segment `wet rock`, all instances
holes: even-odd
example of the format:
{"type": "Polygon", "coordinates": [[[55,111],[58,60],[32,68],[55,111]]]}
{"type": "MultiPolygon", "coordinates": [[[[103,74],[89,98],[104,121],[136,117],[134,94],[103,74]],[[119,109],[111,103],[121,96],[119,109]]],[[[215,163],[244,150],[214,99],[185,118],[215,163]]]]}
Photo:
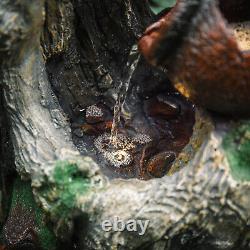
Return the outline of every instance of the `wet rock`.
{"type": "Polygon", "coordinates": [[[170,152],[166,151],[168,152],[162,152],[150,159],[147,165],[147,171],[149,175],[154,177],[156,178],[160,178],[164,176],[170,169],[172,164],[176,158],[176,154],[174,152],[170,152]]]}
{"type": "Polygon", "coordinates": [[[104,121],[106,122],[101,122],[97,124],[85,124],[81,125],[81,129],[84,134],[91,135],[99,135],[107,131],[110,131],[112,126],[112,121],[104,121]]]}
{"type": "Polygon", "coordinates": [[[83,137],[84,133],[82,129],[78,128],[74,130],[73,131],[74,135],[75,135],[80,138],[83,137]]]}
{"type": "Polygon", "coordinates": [[[87,123],[92,124],[98,123],[104,121],[105,119],[105,111],[100,107],[96,105],[92,105],[88,107],[87,106],[86,113],[86,119],[87,123]]]}
{"type": "Polygon", "coordinates": [[[145,107],[147,111],[149,116],[154,117],[170,118],[174,118],[178,116],[180,112],[180,108],[178,104],[176,104],[169,100],[159,100],[154,98],[149,100],[145,103],[145,107]]]}

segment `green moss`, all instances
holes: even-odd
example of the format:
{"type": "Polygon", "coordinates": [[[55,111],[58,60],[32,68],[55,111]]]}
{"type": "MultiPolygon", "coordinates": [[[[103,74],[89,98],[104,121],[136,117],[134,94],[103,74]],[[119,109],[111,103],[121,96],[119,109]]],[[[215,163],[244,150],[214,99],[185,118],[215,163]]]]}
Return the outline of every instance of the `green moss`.
{"type": "Polygon", "coordinates": [[[242,181],[250,181],[250,122],[245,122],[239,126],[235,129],[229,133],[227,135],[224,139],[223,142],[223,147],[226,153],[231,169],[232,174],[235,179],[242,181]]]}
{"type": "Polygon", "coordinates": [[[34,211],[35,221],[39,240],[43,250],[52,250],[56,249],[56,238],[51,228],[46,224],[45,220],[45,216],[42,210],[37,204],[34,199],[33,193],[32,192],[31,183],[22,181],[21,181],[18,177],[14,183],[13,191],[11,204],[11,208],[9,209],[13,209],[17,204],[21,204],[20,205],[28,210],[30,210],[34,211]]]}
{"type": "Polygon", "coordinates": [[[76,162],[58,161],[55,166],[53,175],[49,179],[44,182],[44,186],[38,190],[39,194],[48,202],[50,207],[49,211],[53,218],[60,220],[60,224],[67,224],[67,222],[71,217],[73,213],[76,208],[77,197],[86,193],[89,189],[89,179],[80,171],[76,162]]]}

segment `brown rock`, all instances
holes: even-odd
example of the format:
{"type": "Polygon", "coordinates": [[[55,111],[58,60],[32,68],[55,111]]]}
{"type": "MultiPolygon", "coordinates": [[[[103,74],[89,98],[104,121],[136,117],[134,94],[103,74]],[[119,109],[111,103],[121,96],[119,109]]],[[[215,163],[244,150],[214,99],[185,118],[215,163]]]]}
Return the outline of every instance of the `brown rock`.
{"type": "Polygon", "coordinates": [[[150,159],[147,165],[147,171],[149,175],[156,178],[160,178],[167,174],[170,169],[172,165],[172,164],[176,158],[176,156],[174,152],[171,152],[167,151],[165,152],[159,153],[159,154],[150,159]]]}
{"type": "Polygon", "coordinates": [[[241,50],[233,31],[229,23],[238,21],[243,22],[250,20],[249,15],[246,15],[245,10],[250,10],[250,2],[245,0],[237,1],[230,0],[224,1],[213,1],[203,0],[197,1],[179,0],[174,8],[158,22],[147,29],[144,35],[139,42],[139,46],[140,50],[148,61],[152,64],[166,68],[169,76],[175,86],[181,93],[195,102],[211,110],[225,114],[236,115],[243,115],[250,114],[250,52],[241,50]]]}

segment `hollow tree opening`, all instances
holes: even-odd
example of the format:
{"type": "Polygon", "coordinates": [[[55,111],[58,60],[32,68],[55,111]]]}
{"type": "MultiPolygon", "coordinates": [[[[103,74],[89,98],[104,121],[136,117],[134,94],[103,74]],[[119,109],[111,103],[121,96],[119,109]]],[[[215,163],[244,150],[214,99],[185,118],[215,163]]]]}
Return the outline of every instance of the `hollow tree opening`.
{"type": "Polygon", "coordinates": [[[250,2],[247,0],[220,0],[219,3],[220,9],[224,17],[226,18],[230,25],[233,30],[234,34],[235,37],[240,49],[243,51],[249,51],[250,49],[250,15],[249,17],[250,9],[250,2]]]}
{"type": "Polygon", "coordinates": [[[45,56],[47,60],[46,66],[52,87],[71,123],[73,141],[82,155],[87,155],[96,160],[103,171],[109,178],[132,178],[147,179],[163,176],[169,172],[173,163],[179,154],[188,143],[193,131],[193,126],[195,122],[195,109],[193,105],[172,88],[164,73],[148,65],[143,58],[131,54],[131,49],[137,42],[145,29],[155,17],[145,4],[134,1],[118,1],[111,6],[109,1],[76,1],[65,9],[61,8],[66,16],[70,16],[70,21],[60,26],[67,39],[63,48],[62,43],[58,44],[58,34],[53,33],[53,20],[56,16],[60,24],[60,12],[55,13],[53,1],[46,4],[47,9],[46,24],[42,40],[45,56]],[[123,8],[132,8],[133,17],[126,13],[119,16],[116,11],[116,4],[124,4],[123,8]],[[116,137],[111,139],[111,133],[114,129],[115,122],[116,137]]]}
{"type": "MultiPolygon", "coordinates": [[[[104,124],[103,117],[110,117],[111,121],[118,90],[126,78],[131,48],[151,20],[152,16],[145,6],[146,1],[136,0],[47,0],[46,11],[44,11],[44,0],[21,1],[2,0],[0,4],[0,34],[4,36],[0,40],[0,53],[5,60],[1,60],[1,85],[5,105],[0,106],[3,127],[11,128],[11,142],[13,146],[14,166],[19,175],[32,181],[24,184],[14,185],[13,208],[19,200],[14,197],[23,197],[22,205],[33,208],[33,202],[29,197],[34,195],[54,228],[58,240],[69,241],[72,235],[76,236],[70,245],[75,249],[79,244],[79,249],[175,249],[179,246],[185,249],[193,249],[193,241],[198,244],[197,248],[218,249],[249,249],[249,220],[250,188],[246,173],[249,148],[249,125],[226,138],[224,148],[221,148],[221,141],[233,124],[229,119],[221,122],[212,115],[211,120],[216,121],[216,127],[206,139],[193,161],[185,161],[189,166],[173,176],[145,182],[139,181],[108,181],[90,157],[80,157],[72,141],[68,119],[76,139],[75,143],[85,155],[95,154],[81,136],[83,125],[104,124]],[[106,232],[100,227],[104,221],[115,216],[126,219],[150,220],[149,230],[139,237],[133,232],[126,230],[122,232],[106,232]],[[229,164],[238,174],[238,165],[244,178],[239,181],[233,179],[229,170],[229,164]],[[39,40],[45,12],[47,14],[42,43],[39,40]],[[78,225],[73,228],[76,219],[78,225]],[[6,123],[6,116],[11,122],[6,123]]],[[[164,75],[148,66],[141,58],[132,77],[129,99],[125,99],[121,129],[127,120],[132,122],[131,127],[124,126],[125,131],[130,131],[133,142],[153,140],[145,129],[140,137],[138,132],[133,130],[133,123],[140,132],[148,124],[158,122],[158,127],[166,123],[165,117],[170,115],[176,131],[178,120],[194,108],[169,87],[169,82],[164,75]],[[143,118],[148,119],[144,124],[143,118]]],[[[212,81],[213,87],[203,88],[199,95],[203,100],[210,96],[217,109],[224,105],[232,112],[231,104],[243,100],[243,105],[236,112],[249,107],[249,78],[247,74],[249,67],[228,59],[227,53],[214,53],[214,58],[206,54],[210,47],[204,46],[204,50],[199,51],[200,46],[191,51],[191,63],[185,62],[185,55],[179,58],[179,73],[186,72],[193,77],[190,84],[197,80],[204,86],[212,81]],[[235,94],[240,98],[235,100],[223,98],[235,94]],[[207,66],[212,66],[212,71],[207,67],[200,67],[199,58],[207,66]],[[229,83],[218,89],[226,78],[229,83]],[[243,83],[236,80],[248,77],[243,83]],[[185,68],[180,62],[187,63],[185,68]],[[231,70],[234,65],[238,70],[231,70]]],[[[206,3],[214,4],[218,1],[205,0],[201,1],[182,1],[188,4],[203,3],[198,17],[205,17],[205,22],[194,23],[194,29],[203,25],[201,30],[207,31],[203,37],[199,34],[187,36],[183,45],[195,38],[205,37],[217,27],[218,19],[208,19],[212,22],[206,22],[207,17],[218,17],[221,21],[221,15],[210,15],[218,8],[213,8],[208,12],[206,3]]],[[[18,214],[14,223],[7,223],[5,238],[9,240],[10,248],[14,250],[17,236],[25,243],[31,228],[21,228],[26,219],[18,214]],[[17,230],[10,230],[17,224],[17,230]]],[[[37,219],[42,220],[35,229],[39,234],[39,240],[46,250],[56,250],[56,246],[47,245],[50,235],[46,229],[47,218],[36,214],[37,219]]],[[[174,154],[164,151],[149,161],[149,173],[155,174],[154,163],[165,157],[171,162],[174,154]]],[[[205,44],[217,48],[218,42],[208,38],[205,44]]],[[[232,39],[224,39],[223,35],[229,32],[218,32],[219,42],[232,39]]],[[[94,141],[97,147],[99,135],[93,135],[94,141]]],[[[117,159],[123,160],[127,157],[123,152],[117,159]]],[[[0,156],[9,151],[7,144],[0,156]]],[[[9,141],[8,131],[6,135],[2,142],[9,141]]],[[[160,134],[162,130],[156,129],[156,134],[160,134]]],[[[191,143],[184,150],[190,150],[191,143]]],[[[235,53],[241,55],[236,47],[235,53]]],[[[230,50],[225,46],[225,52],[230,50]]],[[[107,170],[103,164],[103,170],[107,170]]]]}

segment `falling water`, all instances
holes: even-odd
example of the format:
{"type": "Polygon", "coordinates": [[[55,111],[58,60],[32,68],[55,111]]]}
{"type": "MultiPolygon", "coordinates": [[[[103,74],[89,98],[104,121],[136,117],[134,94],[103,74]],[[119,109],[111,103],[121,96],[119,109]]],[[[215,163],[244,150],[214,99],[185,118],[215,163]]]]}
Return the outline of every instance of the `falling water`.
{"type": "Polygon", "coordinates": [[[111,132],[110,142],[115,148],[117,143],[118,129],[120,124],[121,118],[122,108],[124,104],[128,90],[129,90],[131,84],[131,80],[136,69],[140,58],[140,54],[139,54],[137,45],[134,45],[131,50],[128,58],[126,74],[125,75],[121,81],[118,89],[118,93],[116,101],[114,108],[114,114],[111,132]]]}

